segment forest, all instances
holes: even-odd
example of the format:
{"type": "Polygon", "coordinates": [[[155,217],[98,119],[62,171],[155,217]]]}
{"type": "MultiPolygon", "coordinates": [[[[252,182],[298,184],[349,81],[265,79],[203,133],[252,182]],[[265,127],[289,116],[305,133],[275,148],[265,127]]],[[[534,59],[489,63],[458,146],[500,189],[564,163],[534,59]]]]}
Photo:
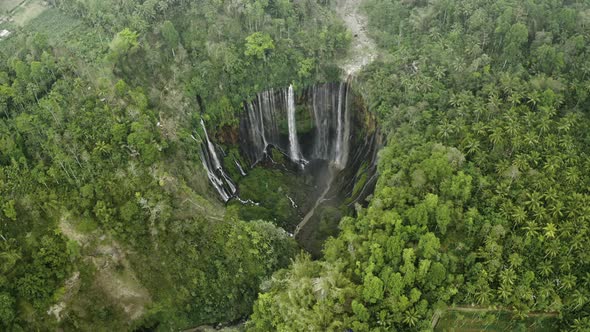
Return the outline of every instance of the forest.
{"type": "Polygon", "coordinates": [[[550,0],[55,0],[0,4],[0,29],[11,32],[0,41],[0,331],[178,331],[213,326],[231,331],[590,331],[590,207],[590,1],[550,0]],[[316,145],[320,134],[338,138],[329,146],[337,151],[316,165],[309,155],[329,154],[316,145]],[[243,134],[262,135],[263,151],[249,151],[243,134]],[[284,111],[292,112],[276,119],[276,142],[271,144],[267,119],[284,111]],[[222,175],[232,197],[220,199],[215,181],[222,175]],[[342,70],[351,60],[364,59],[357,72],[342,70]],[[255,129],[244,128],[255,110],[261,114],[255,129]],[[350,147],[350,158],[342,158],[343,144],[350,147]],[[309,223],[299,236],[301,220],[309,223]],[[294,153],[293,140],[302,146],[294,153]]]}

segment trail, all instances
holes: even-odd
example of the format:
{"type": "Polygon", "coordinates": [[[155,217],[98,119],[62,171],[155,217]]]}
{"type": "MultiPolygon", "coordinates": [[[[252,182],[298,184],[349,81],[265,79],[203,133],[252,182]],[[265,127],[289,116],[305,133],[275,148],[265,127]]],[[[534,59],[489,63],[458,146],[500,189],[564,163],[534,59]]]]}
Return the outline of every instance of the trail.
{"type": "Polygon", "coordinates": [[[363,0],[339,0],[336,4],[336,13],[342,18],[346,25],[351,30],[352,36],[352,43],[348,55],[343,61],[341,65],[347,76],[353,75],[365,66],[373,61],[377,58],[378,54],[377,48],[373,40],[367,34],[367,19],[360,9],[363,0]]]}

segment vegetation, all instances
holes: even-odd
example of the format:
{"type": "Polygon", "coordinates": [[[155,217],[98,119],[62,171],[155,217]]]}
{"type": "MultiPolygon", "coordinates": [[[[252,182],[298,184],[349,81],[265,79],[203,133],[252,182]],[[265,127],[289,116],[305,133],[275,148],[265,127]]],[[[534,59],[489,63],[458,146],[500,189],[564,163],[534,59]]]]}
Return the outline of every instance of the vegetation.
{"type": "MultiPolygon", "coordinates": [[[[272,152],[279,166],[256,167],[243,177],[236,163],[244,167],[235,139],[244,100],[269,87],[338,80],[341,73],[333,64],[354,39],[334,15],[329,1],[247,0],[225,1],[144,0],[52,0],[50,6],[22,27],[4,21],[15,32],[0,43],[0,331],[178,330],[198,325],[244,321],[250,331],[447,331],[451,325],[474,329],[590,330],[590,251],[584,243],[590,232],[590,112],[590,5],[589,1],[520,0],[365,0],[370,33],[381,49],[381,60],[369,66],[356,79],[388,138],[379,158],[379,179],[369,206],[341,219],[338,234],[332,224],[344,214],[334,206],[318,210],[318,237],[329,236],[321,260],[298,252],[296,242],[282,229],[295,226],[306,208],[294,209],[289,197],[301,201],[312,192],[310,181],[279,170],[283,155],[272,152]],[[241,196],[261,205],[220,204],[201,166],[198,127],[202,117],[213,139],[229,148],[224,164],[241,188],[241,196]]],[[[301,106],[296,112],[301,135],[311,130],[309,115],[301,106]]],[[[352,190],[357,193],[368,180],[365,176],[352,190]]],[[[0,11],[15,7],[11,0],[0,11]]]]}
{"type": "Polygon", "coordinates": [[[583,243],[587,236],[590,199],[588,169],[589,116],[588,79],[588,3],[560,1],[371,1],[366,1],[371,34],[388,54],[362,74],[365,90],[389,137],[388,146],[381,151],[379,164],[380,178],[371,204],[355,218],[343,218],[340,235],[326,242],[323,261],[312,261],[306,256],[299,257],[290,269],[275,274],[274,281],[257,301],[248,329],[255,331],[345,330],[364,331],[428,331],[447,308],[460,305],[509,309],[519,327],[530,313],[558,317],[545,328],[578,331],[590,330],[590,275],[590,253],[583,243]]]}
{"type": "Polygon", "coordinates": [[[166,7],[167,2],[54,1],[55,5],[0,43],[0,264],[0,330],[88,330],[179,329],[201,324],[234,321],[245,317],[251,312],[261,281],[279,268],[287,266],[296,249],[294,241],[282,230],[254,215],[244,222],[241,215],[225,211],[212,192],[199,159],[199,144],[192,139],[201,114],[213,131],[235,121],[243,100],[264,87],[326,77],[327,60],[348,44],[349,36],[323,4],[255,1],[245,11],[215,1],[177,2],[166,7]],[[196,95],[204,100],[200,116],[196,95]]]}

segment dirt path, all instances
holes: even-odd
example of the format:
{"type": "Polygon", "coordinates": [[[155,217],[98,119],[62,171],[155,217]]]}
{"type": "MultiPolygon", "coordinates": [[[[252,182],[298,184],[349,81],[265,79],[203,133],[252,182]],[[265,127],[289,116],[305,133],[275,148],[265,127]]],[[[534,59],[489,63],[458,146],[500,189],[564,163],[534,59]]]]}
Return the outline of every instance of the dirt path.
{"type": "Polygon", "coordinates": [[[361,68],[375,60],[378,54],[376,46],[374,42],[367,34],[367,19],[361,11],[360,6],[364,0],[339,0],[336,4],[336,12],[343,20],[352,33],[352,44],[348,55],[340,65],[344,70],[347,76],[357,73],[361,68]]]}

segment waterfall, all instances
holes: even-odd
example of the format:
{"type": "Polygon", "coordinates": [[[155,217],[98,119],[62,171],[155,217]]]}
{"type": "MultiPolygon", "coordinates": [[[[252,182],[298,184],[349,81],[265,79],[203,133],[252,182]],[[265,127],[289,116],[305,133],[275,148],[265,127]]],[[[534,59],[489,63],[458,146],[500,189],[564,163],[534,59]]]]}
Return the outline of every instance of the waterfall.
{"type": "Polygon", "coordinates": [[[335,164],[337,168],[341,169],[345,168],[348,161],[350,130],[350,121],[349,92],[348,94],[349,84],[341,83],[339,91],[340,96],[339,101],[337,141],[335,164]]]}
{"type": "Polygon", "coordinates": [[[278,110],[284,108],[286,98],[282,95],[282,91],[278,95],[273,89],[259,93],[252,101],[244,103],[244,111],[245,115],[240,124],[241,135],[244,140],[244,144],[249,147],[245,151],[253,166],[258,162],[263,159],[266,154],[267,148],[271,145],[282,150],[282,146],[279,132],[278,119],[281,112],[278,110]]]}
{"type": "MultiPolygon", "coordinates": [[[[223,201],[226,202],[237,194],[237,188],[231,179],[227,174],[221,165],[215,148],[213,144],[210,140],[203,120],[201,119],[200,123],[204,133],[205,141],[203,142],[200,154],[202,163],[206,171],[209,180],[219,194],[223,201]]],[[[193,136],[191,137],[198,142],[198,140],[193,136]]]]}
{"type": "Polygon", "coordinates": [[[239,171],[241,176],[246,176],[247,174],[243,169],[239,162],[234,158],[234,162],[236,165],[239,171]]]}
{"type": "Polygon", "coordinates": [[[326,110],[328,89],[318,87],[314,85],[312,92],[312,109],[314,117],[314,121],[316,132],[313,149],[313,157],[317,159],[326,159],[329,154],[329,149],[328,145],[330,141],[330,134],[329,119],[322,115],[326,115],[325,108],[326,110]]]}
{"type": "Polygon", "coordinates": [[[338,169],[344,169],[347,164],[351,132],[350,127],[350,95],[349,82],[319,84],[307,89],[302,92],[305,97],[301,106],[307,108],[314,127],[314,134],[305,138],[313,140],[311,146],[303,152],[298,139],[295,94],[292,85],[287,88],[260,92],[252,101],[245,104],[244,111],[240,124],[242,149],[254,165],[264,158],[268,146],[272,146],[288,156],[290,160],[303,166],[310,160],[322,160],[330,162],[338,169]],[[287,132],[281,132],[281,123],[287,123],[287,132]]]}
{"type": "Polygon", "coordinates": [[[337,113],[337,129],[336,142],[334,162],[337,167],[341,169],[340,164],[342,145],[343,129],[343,125],[342,112],[343,102],[342,97],[344,93],[344,84],[340,82],[338,98],[337,113]]]}
{"type": "Polygon", "coordinates": [[[300,150],[297,134],[295,114],[296,110],[294,93],[292,84],[288,87],[287,104],[288,121],[289,141],[289,146],[290,158],[293,162],[298,163],[303,160],[300,150]]]}
{"type": "Polygon", "coordinates": [[[203,119],[201,119],[200,122],[201,125],[205,135],[207,147],[209,152],[209,154],[213,159],[213,165],[215,170],[220,169],[221,165],[217,156],[214,145],[213,145],[208,136],[205,125],[203,119]]]}

